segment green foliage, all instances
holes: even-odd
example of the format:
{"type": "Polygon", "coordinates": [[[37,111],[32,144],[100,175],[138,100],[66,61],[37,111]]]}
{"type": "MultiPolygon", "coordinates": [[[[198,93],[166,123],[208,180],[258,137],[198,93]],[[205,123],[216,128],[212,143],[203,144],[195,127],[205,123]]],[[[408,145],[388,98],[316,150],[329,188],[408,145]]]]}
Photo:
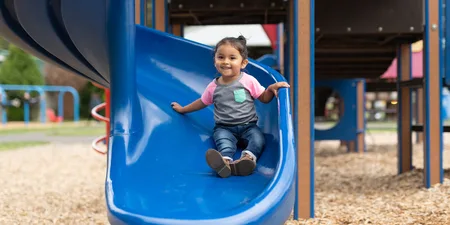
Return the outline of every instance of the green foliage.
{"type": "MultiPolygon", "coordinates": [[[[0,70],[0,84],[7,84],[30,85],[44,85],[44,80],[42,74],[41,74],[34,58],[21,49],[11,44],[9,46],[9,53],[5,60],[1,65],[0,70]]],[[[8,108],[8,120],[12,121],[23,120],[23,103],[19,108],[11,107],[8,108]]],[[[20,99],[23,95],[24,91],[8,91],[8,99],[11,100],[15,98],[19,98],[20,99]]],[[[33,113],[36,107],[32,107],[30,113],[33,113]]],[[[31,96],[35,96],[38,94],[32,91],[31,96]]]]}
{"type": "Polygon", "coordinates": [[[9,42],[7,42],[4,38],[0,37],[0,50],[7,50],[9,47],[9,42]]]}
{"type": "Polygon", "coordinates": [[[0,84],[12,84],[35,85],[44,85],[44,80],[34,59],[28,54],[21,49],[13,45],[9,45],[9,53],[4,62],[1,66],[0,71],[0,84]]]}
{"type": "MultiPolygon", "coordinates": [[[[94,86],[91,82],[88,82],[84,87],[83,89],[79,91],[80,99],[80,118],[88,118],[90,114],[89,102],[90,102],[92,92],[93,93],[98,93],[102,95],[103,96],[102,100],[105,101],[104,97],[104,93],[103,89],[98,88],[94,86]]],[[[104,115],[104,112],[100,112],[101,115],[104,115]]]]}
{"type": "MultiPolygon", "coordinates": [[[[8,107],[7,110],[7,116],[8,121],[24,121],[24,110],[22,104],[21,106],[17,108],[12,106],[8,107]]],[[[30,119],[31,121],[31,118],[30,119]]]]}

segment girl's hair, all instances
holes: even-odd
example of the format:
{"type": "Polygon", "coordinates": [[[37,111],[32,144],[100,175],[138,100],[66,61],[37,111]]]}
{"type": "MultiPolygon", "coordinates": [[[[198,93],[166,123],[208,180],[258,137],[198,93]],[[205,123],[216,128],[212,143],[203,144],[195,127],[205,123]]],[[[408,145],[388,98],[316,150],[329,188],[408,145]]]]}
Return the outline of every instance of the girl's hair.
{"type": "Polygon", "coordinates": [[[248,58],[248,51],[246,43],[246,40],[244,36],[240,35],[240,36],[236,38],[234,37],[226,37],[219,41],[216,45],[214,50],[214,54],[216,54],[217,51],[220,46],[225,44],[229,44],[239,51],[240,54],[244,60],[248,58]]]}

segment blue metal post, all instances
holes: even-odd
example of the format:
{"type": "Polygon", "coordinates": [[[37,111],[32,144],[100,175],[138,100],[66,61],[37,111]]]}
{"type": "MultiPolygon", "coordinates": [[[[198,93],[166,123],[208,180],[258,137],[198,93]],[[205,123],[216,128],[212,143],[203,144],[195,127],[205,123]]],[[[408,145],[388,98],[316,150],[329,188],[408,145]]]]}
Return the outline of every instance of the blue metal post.
{"type": "Polygon", "coordinates": [[[110,122],[113,134],[119,136],[135,132],[137,126],[135,124],[140,122],[142,117],[136,92],[135,63],[135,37],[136,33],[135,26],[135,1],[111,0],[107,10],[108,50],[109,48],[111,78],[110,82],[111,98],[111,115],[110,122]]]}
{"type": "Polygon", "coordinates": [[[144,25],[146,25],[146,5],[147,1],[151,1],[149,0],[140,0],[140,25],[146,26],[144,25]]]}
{"type": "MultiPolygon", "coordinates": [[[[7,99],[6,92],[1,88],[0,87],[1,103],[2,105],[6,105],[7,101],[7,99]]],[[[1,114],[2,112],[2,124],[5,125],[6,125],[7,121],[7,112],[6,107],[2,107],[1,114]]]]}
{"type": "MultiPolygon", "coordinates": [[[[26,99],[24,102],[24,122],[26,126],[27,124],[28,126],[30,117],[29,112],[29,103],[26,99]]],[[[25,92],[26,95],[29,92],[25,92]]]]}
{"type": "Polygon", "coordinates": [[[43,89],[42,88],[38,88],[37,91],[39,92],[40,102],[40,109],[41,123],[46,123],[46,106],[45,93],[43,89]]]}
{"type": "Polygon", "coordinates": [[[60,91],[58,95],[58,116],[61,116],[59,117],[64,118],[64,109],[63,111],[64,103],[64,96],[65,92],[64,91],[60,91]]]}
{"type": "Polygon", "coordinates": [[[78,92],[74,91],[71,93],[73,94],[74,108],[74,122],[78,122],[79,120],[79,108],[80,102],[78,92]]]}

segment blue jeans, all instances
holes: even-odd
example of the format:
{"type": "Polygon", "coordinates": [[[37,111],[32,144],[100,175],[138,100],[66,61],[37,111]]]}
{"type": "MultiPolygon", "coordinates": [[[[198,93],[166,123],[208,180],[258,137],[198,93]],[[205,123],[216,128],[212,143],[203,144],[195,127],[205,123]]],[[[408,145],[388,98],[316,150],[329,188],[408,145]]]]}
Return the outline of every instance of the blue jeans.
{"type": "Polygon", "coordinates": [[[263,148],[265,144],[265,138],[262,132],[258,126],[254,123],[248,123],[250,124],[245,124],[233,126],[218,125],[218,124],[214,127],[213,136],[217,149],[221,154],[225,158],[232,160],[235,153],[236,153],[238,141],[246,146],[243,150],[243,153],[247,153],[252,156],[255,162],[257,158],[261,155],[263,148]]]}

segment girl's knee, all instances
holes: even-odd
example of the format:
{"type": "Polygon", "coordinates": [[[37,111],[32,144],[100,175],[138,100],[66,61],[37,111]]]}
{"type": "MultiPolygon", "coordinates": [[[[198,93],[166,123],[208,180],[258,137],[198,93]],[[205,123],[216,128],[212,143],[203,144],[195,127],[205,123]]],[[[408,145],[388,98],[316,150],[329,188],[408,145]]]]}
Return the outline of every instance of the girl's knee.
{"type": "Polygon", "coordinates": [[[250,135],[249,139],[250,137],[249,143],[253,143],[252,144],[261,148],[265,145],[265,137],[263,133],[258,130],[256,130],[250,135]]]}
{"type": "Polygon", "coordinates": [[[256,145],[262,148],[265,144],[265,139],[264,135],[257,135],[256,137],[255,135],[254,141],[256,145]]]}

